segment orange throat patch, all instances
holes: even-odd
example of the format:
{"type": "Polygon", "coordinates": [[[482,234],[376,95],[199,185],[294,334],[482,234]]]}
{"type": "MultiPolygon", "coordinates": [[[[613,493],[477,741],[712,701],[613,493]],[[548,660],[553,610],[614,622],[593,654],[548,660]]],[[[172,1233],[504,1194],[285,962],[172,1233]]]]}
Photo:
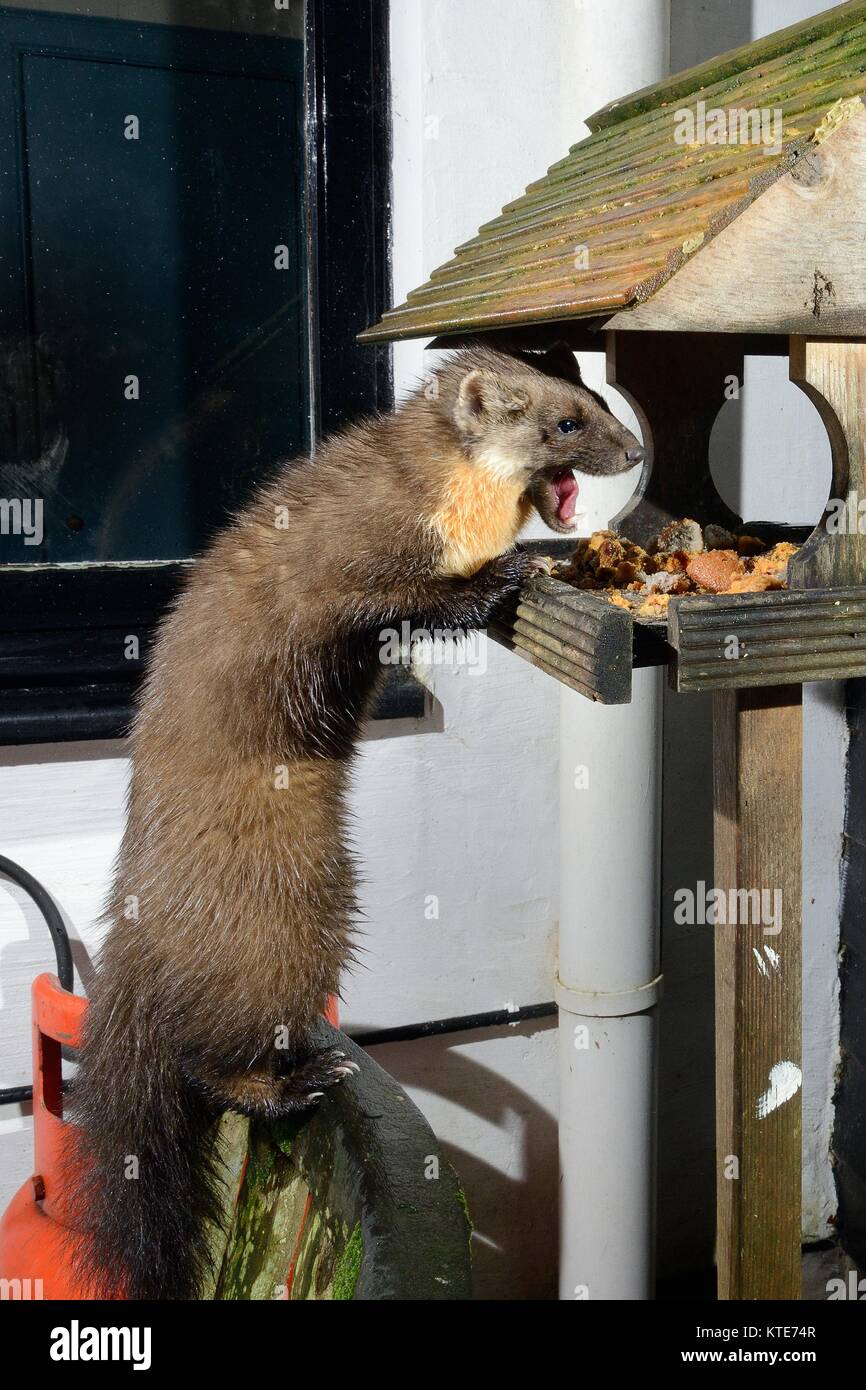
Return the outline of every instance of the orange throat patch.
{"type": "Polygon", "coordinates": [[[519,482],[499,476],[481,461],[473,462],[461,459],[456,465],[447,486],[443,504],[431,519],[432,527],[441,540],[444,550],[440,568],[443,574],[465,577],[477,571],[484,563],[509,549],[528,520],[532,507],[519,482]]]}

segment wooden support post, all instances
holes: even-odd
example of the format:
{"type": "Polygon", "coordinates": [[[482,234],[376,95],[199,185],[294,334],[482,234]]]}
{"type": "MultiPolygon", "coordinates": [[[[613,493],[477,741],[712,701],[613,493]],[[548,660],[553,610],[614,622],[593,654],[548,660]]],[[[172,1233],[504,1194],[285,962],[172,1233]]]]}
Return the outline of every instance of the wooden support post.
{"type": "Polygon", "coordinates": [[[833,469],[831,498],[846,504],[843,516],[838,516],[838,506],[820,522],[789,567],[789,583],[792,588],[857,585],[866,584],[866,537],[861,529],[862,520],[859,506],[866,494],[866,342],[792,337],[790,342],[789,367],[791,380],[813,401],[825,425],[830,443],[833,469]],[[832,531],[827,530],[832,514],[832,531]]]}
{"type": "Polygon", "coordinates": [[[802,691],[801,686],[723,691],[714,695],[714,802],[715,886],[725,891],[727,925],[716,925],[716,1062],[717,1262],[720,1299],[798,1299],[800,1293],[801,1189],[801,903],[802,691]]]}

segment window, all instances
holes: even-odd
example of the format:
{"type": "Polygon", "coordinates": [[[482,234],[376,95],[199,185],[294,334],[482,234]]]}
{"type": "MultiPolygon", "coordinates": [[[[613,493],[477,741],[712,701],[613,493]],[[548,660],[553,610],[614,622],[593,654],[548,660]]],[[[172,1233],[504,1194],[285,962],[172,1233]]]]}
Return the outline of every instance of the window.
{"type": "Polygon", "coordinates": [[[315,432],[390,402],[389,358],[356,345],[355,334],[381,312],[387,299],[387,14],[380,0],[298,0],[268,12],[267,33],[238,29],[229,0],[178,6],[165,2],[163,12],[203,17],[204,27],[134,22],[136,3],[123,7],[130,20],[0,9],[0,53],[6,76],[0,125],[0,640],[0,741],[116,736],[124,731],[155,625],[196,553],[279,459],[308,448],[315,432]]]}

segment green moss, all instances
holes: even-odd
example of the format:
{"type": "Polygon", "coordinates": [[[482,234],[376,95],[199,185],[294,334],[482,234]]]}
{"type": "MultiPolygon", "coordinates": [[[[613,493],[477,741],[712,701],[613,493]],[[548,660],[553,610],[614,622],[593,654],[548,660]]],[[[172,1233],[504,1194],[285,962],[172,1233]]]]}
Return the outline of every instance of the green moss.
{"type": "Polygon", "coordinates": [[[462,1187],[458,1186],[457,1191],[458,1200],[463,1209],[470,1237],[474,1230],[474,1224],[469,1209],[468,1201],[465,1192],[462,1187]]]}
{"type": "Polygon", "coordinates": [[[360,1224],[357,1223],[335,1268],[332,1289],[333,1300],[349,1300],[353,1299],[363,1259],[363,1240],[360,1224]]]}
{"type": "Polygon", "coordinates": [[[285,1156],[291,1157],[297,1137],[307,1120],[306,1114],[294,1117],[285,1117],[277,1121],[270,1122],[268,1129],[269,1136],[272,1141],[285,1156]]]}

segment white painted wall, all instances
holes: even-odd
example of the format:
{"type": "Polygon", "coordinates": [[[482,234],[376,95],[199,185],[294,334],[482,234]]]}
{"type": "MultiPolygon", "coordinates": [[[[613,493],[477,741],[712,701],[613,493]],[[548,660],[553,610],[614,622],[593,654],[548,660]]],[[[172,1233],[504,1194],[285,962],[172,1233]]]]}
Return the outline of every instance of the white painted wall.
{"type": "MultiPolygon", "coordinates": [[[[366,966],[347,982],[344,1022],[355,1030],[551,999],[556,939],[558,686],[493,646],[486,675],[438,668],[429,675],[436,702],[433,719],[366,742],[356,776],[357,847],[365,866],[366,966]]],[[[580,0],[600,19],[599,50],[572,63],[575,5],[565,0],[392,0],[395,295],[404,294],[581,135],[580,117],[631,84],[629,33],[614,0],[580,0]]],[[[555,1298],[556,1031],[548,1024],[378,1048],[377,1057],[413,1094],[452,1153],[466,1184],[476,1221],[476,1267],[480,1297],[555,1298]]],[[[711,941],[696,929],[674,928],[669,919],[673,887],[712,877],[707,703],[695,696],[667,700],[663,896],[666,982],[660,1097],[660,1268],[695,1268],[708,1258],[712,1240],[711,941]]],[[[84,962],[96,939],[95,920],[121,830],[125,761],[121,744],[0,751],[0,848],[43,880],[61,904],[84,962]]],[[[834,1202],[828,1164],[831,1080],[838,1029],[835,975],[844,733],[837,692],[824,688],[807,698],[806,1201],[808,1235],[823,1235],[834,1202]]],[[[33,973],[52,964],[47,934],[17,890],[0,880],[2,1085],[29,1079],[28,989],[33,973]]],[[[806,496],[810,455],[796,447],[804,424],[800,405],[788,407],[784,386],[768,379],[767,412],[744,392],[743,456],[747,473],[773,447],[776,464],[767,505],[793,507],[806,496]]],[[[672,64],[680,67],[824,6],[792,3],[694,5],[672,0],[672,64]]],[[[29,1120],[6,1107],[0,1114],[0,1203],[29,1173],[29,1120]]],[[[586,482],[581,496],[594,526],[620,506],[614,490],[586,482]]],[[[406,343],[394,353],[399,391],[426,370],[421,346],[406,343]]],[[[587,872],[621,873],[613,846],[608,864],[587,865],[587,872]]]]}

